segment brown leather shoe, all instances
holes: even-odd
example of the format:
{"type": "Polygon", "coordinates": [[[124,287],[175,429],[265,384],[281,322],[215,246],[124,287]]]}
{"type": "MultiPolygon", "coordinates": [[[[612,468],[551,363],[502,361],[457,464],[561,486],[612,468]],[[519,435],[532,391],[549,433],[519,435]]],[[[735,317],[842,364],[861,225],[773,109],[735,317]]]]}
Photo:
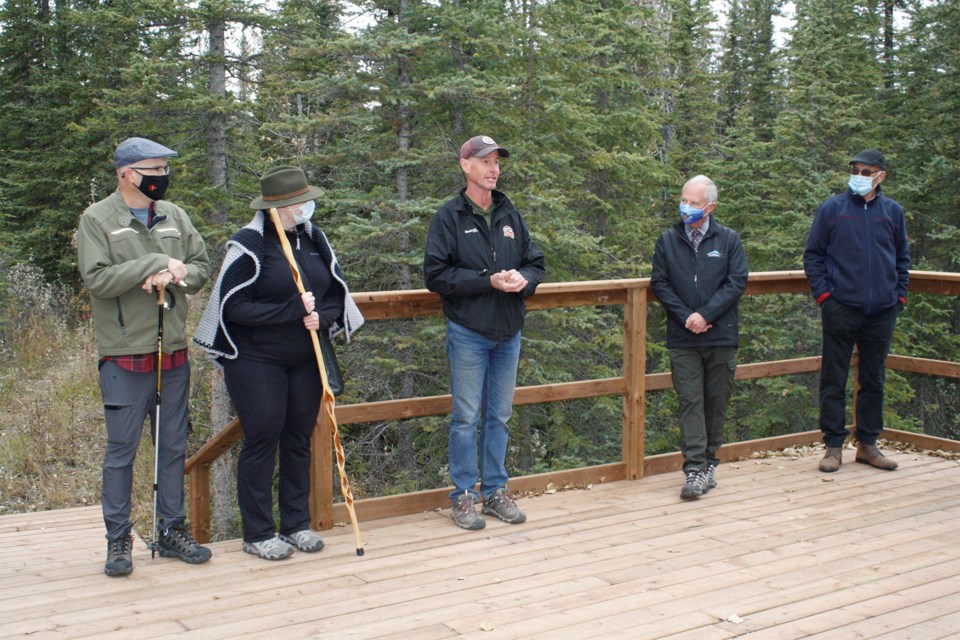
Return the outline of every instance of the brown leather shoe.
{"type": "Polygon", "coordinates": [[[819,463],[819,470],[822,472],[836,472],[842,464],[842,447],[828,447],[824,456],[819,463]]]}
{"type": "Polygon", "coordinates": [[[859,463],[867,464],[880,469],[893,471],[898,468],[898,463],[884,456],[875,445],[862,444],[858,444],[855,460],[859,463]]]}

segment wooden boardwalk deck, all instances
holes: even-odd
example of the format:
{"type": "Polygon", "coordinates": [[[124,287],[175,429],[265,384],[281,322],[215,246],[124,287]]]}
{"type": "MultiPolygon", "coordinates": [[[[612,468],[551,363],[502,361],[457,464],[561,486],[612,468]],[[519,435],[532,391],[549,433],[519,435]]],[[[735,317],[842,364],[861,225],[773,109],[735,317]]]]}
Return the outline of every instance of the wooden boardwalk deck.
{"type": "Polygon", "coordinates": [[[519,527],[491,521],[481,533],[455,529],[446,511],[361,523],[367,555],[357,558],[349,526],[326,533],[327,548],[318,555],[297,554],[289,560],[272,564],[241,552],[238,540],[213,544],[214,559],[200,567],[150,556],[145,544],[139,543],[134,554],[135,572],[126,579],[102,575],[104,544],[98,507],[0,517],[0,637],[59,638],[329,638],[626,639],[657,638],[713,640],[743,636],[753,639],[845,638],[924,639],[960,637],[960,465],[957,461],[903,452],[891,454],[902,466],[892,474],[849,462],[830,477],[816,471],[816,457],[762,459],[720,465],[717,489],[697,502],[680,502],[678,472],[519,500],[530,520],[519,527]]]}

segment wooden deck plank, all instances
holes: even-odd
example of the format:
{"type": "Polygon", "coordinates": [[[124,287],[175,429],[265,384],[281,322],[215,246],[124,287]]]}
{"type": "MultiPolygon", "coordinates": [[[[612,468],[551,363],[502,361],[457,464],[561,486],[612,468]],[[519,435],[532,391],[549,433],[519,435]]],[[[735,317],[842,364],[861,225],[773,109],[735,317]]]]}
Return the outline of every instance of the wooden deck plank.
{"type": "Polygon", "coordinates": [[[943,637],[936,629],[956,623],[960,605],[960,537],[954,525],[960,515],[960,464],[921,454],[887,451],[902,467],[893,474],[850,463],[828,478],[816,470],[817,456],[747,460],[720,466],[719,487],[699,502],[680,502],[681,474],[671,473],[518,500],[531,519],[522,527],[491,521],[483,532],[465,532],[451,525],[448,509],[360,524],[367,554],[357,559],[349,527],[323,532],[329,547],[315,557],[300,553],[285,562],[268,563],[241,552],[238,541],[215,543],[212,562],[192,568],[172,559],[150,559],[145,542],[136,544],[134,575],[119,580],[102,576],[103,533],[99,507],[0,517],[0,637],[231,638],[235,637],[400,638],[658,638],[722,640],[752,632],[750,637],[943,637]],[[742,624],[724,621],[735,612],[742,624]]]}

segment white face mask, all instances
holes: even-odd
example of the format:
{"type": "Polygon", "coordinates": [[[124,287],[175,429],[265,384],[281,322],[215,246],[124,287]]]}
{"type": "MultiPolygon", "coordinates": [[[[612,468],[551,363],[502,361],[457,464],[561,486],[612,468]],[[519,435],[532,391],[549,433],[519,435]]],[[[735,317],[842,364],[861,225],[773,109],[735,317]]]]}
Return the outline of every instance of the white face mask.
{"type": "Polygon", "coordinates": [[[851,190],[858,195],[864,196],[870,192],[873,188],[873,181],[876,174],[873,176],[851,175],[848,182],[848,185],[851,190]]]}
{"type": "Polygon", "coordinates": [[[311,200],[299,205],[299,212],[293,214],[294,220],[296,224],[303,224],[309,221],[315,211],[315,201],[311,200]]]}

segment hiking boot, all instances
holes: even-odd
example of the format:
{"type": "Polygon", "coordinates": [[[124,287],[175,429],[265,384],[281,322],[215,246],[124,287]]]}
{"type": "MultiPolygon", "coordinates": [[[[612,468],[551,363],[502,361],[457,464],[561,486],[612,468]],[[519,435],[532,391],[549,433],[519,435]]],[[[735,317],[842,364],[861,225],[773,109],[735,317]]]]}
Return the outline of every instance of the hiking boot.
{"type": "Polygon", "coordinates": [[[464,529],[473,530],[483,529],[485,526],[485,521],[476,511],[474,505],[474,498],[466,489],[463,494],[456,497],[453,501],[451,517],[458,526],[464,529]]]}
{"type": "Polygon", "coordinates": [[[827,447],[826,452],[819,464],[819,470],[822,472],[836,472],[842,464],[842,447],[827,447]]]}
{"type": "Polygon", "coordinates": [[[260,542],[251,542],[243,541],[242,546],[243,551],[267,560],[274,561],[281,560],[290,557],[294,551],[294,547],[285,541],[276,536],[260,542]]]}
{"type": "Polygon", "coordinates": [[[690,469],[685,471],[685,483],[681,490],[681,498],[687,500],[697,499],[709,490],[704,488],[707,484],[707,473],[698,469],[690,469]]]}
{"type": "Polygon", "coordinates": [[[179,524],[161,531],[158,541],[158,550],[161,557],[178,558],[189,564],[200,564],[210,559],[212,555],[211,551],[197,543],[185,524],[179,524]]]}
{"type": "Polygon", "coordinates": [[[129,575],[133,571],[132,558],[132,537],[128,532],[127,534],[115,540],[108,540],[107,552],[107,556],[104,568],[104,574],[115,577],[129,575]]]}
{"type": "Polygon", "coordinates": [[[876,445],[870,445],[859,443],[857,449],[855,459],[856,462],[870,465],[876,468],[891,471],[898,468],[898,463],[884,456],[879,450],[876,445]]]}
{"type": "Polygon", "coordinates": [[[504,488],[500,488],[484,500],[482,510],[483,514],[495,515],[501,520],[510,524],[519,524],[526,521],[526,516],[518,507],[508,491],[504,488]]]}
{"type": "Polygon", "coordinates": [[[294,546],[301,551],[308,553],[320,552],[325,546],[323,540],[315,533],[309,529],[305,529],[289,535],[289,536],[281,534],[278,537],[280,540],[294,546]]]}
{"type": "Polygon", "coordinates": [[[705,476],[705,483],[701,494],[705,494],[717,486],[716,477],[716,465],[709,464],[703,472],[705,476]]]}

